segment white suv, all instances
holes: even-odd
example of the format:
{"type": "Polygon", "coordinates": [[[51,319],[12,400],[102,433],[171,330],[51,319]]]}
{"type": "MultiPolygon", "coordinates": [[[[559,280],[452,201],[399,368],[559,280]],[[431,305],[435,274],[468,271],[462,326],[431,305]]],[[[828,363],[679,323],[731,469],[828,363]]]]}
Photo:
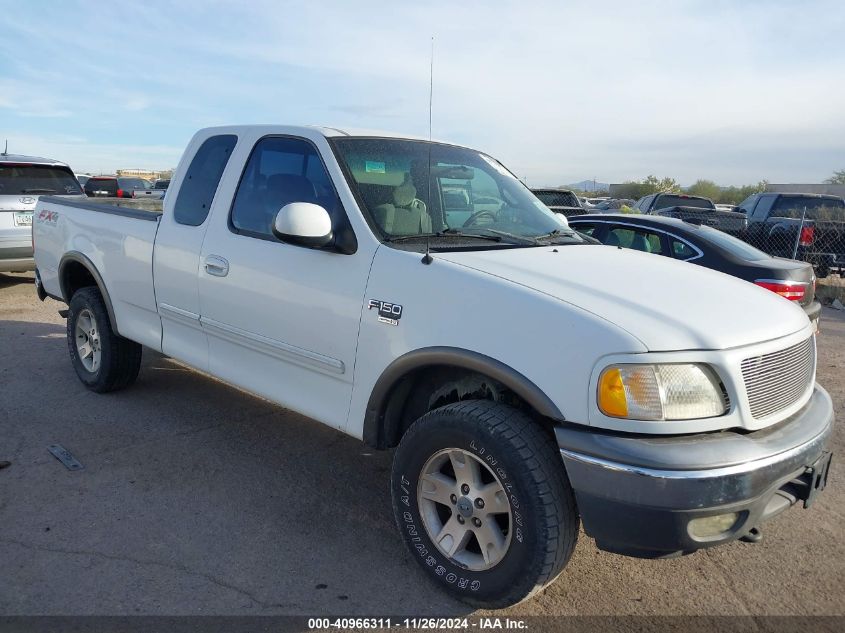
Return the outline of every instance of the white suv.
{"type": "Polygon", "coordinates": [[[44,194],[85,198],[83,193],[72,171],[66,164],[49,159],[2,153],[0,157],[0,272],[20,272],[34,270],[34,266],[31,232],[33,213],[39,195],[44,194]]]}

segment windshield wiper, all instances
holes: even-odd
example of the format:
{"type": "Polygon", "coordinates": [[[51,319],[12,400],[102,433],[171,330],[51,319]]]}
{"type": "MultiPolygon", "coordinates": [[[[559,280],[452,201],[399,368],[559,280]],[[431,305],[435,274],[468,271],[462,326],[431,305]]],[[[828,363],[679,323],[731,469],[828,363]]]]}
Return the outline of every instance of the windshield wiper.
{"type": "Polygon", "coordinates": [[[456,229],[445,229],[447,230],[436,232],[415,234],[385,238],[384,242],[395,243],[404,242],[416,239],[454,237],[476,239],[499,242],[503,241],[500,235],[490,235],[471,233],[464,233],[456,229]]]}
{"type": "Polygon", "coordinates": [[[26,194],[47,193],[56,193],[57,190],[45,188],[33,188],[29,189],[24,189],[20,192],[26,194]]]}
{"type": "Polygon", "coordinates": [[[571,230],[567,232],[563,232],[559,229],[554,229],[548,233],[532,237],[536,243],[540,243],[544,240],[550,240],[556,238],[576,238],[576,232],[571,230]]]}

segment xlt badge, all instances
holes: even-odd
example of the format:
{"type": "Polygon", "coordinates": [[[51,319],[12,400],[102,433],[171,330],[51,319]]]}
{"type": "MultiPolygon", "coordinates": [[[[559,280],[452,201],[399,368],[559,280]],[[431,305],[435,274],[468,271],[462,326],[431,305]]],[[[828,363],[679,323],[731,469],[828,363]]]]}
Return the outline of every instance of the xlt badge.
{"type": "Polygon", "coordinates": [[[392,325],[397,326],[402,315],[402,307],[401,305],[379,300],[372,299],[368,301],[368,310],[377,309],[378,313],[378,321],[392,325]]]}

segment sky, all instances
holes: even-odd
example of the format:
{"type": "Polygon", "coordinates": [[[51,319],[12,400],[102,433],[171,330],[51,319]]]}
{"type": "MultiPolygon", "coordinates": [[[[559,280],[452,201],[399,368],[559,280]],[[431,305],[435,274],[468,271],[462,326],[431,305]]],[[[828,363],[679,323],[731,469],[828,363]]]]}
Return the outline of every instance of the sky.
{"type": "Polygon", "coordinates": [[[757,182],[819,182],[845,166],[845,4],[840,0],[795,2],[791,0],[543,1],[508,2],[463,0],[421,2],[210,0],[168,1],[0,0],[0,142],[8,138],[10,152],[45,156],[69,163],[76,173],[109,173],[118,168],[173,168],[192,134],[201,127],[238,123],[304,124],[378,129],[428,136],[431,37],[434,41],[432,136],[480,149],[498,158],[531,186],[558,185],[590,179],[611,183],[667,175],[686,185],[701,177],[729,186],[757,182]]]}

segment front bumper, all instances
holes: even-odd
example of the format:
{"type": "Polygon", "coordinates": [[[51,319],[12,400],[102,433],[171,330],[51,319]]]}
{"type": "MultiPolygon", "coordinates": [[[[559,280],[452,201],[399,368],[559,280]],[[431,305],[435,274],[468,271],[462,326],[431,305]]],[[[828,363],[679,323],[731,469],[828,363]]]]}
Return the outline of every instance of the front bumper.
{"type": "MultiPolygon", "coordinates": [[[[821,303],[817,300],[813,300],[812,302],[802,307],[811,323],[815,321],[816,325],[820,317],[822,308],[821,303]]],[[[815,328],[818,330],[818,327],[815,328]]]]}
{"type": "Polygon", "coordinates": [[[832,401],[826,391],[817,384],[811,399],[800,411],[778,425],[750,433],[728,431],[685,436],[649,436],[602,432],[598,430],[557,426],[556,436],[587,535],[593,537],[600,549],[640,557],[662,557],[681,554],[739,539],[763,522],[803,499],[806,507],[826,482],[828,460],[824,449],[831,432],[834,417],[832,401]],[[689,524],[693,519],[736,513],[735,523],[716,535],[697,536],[689,524]]]}

